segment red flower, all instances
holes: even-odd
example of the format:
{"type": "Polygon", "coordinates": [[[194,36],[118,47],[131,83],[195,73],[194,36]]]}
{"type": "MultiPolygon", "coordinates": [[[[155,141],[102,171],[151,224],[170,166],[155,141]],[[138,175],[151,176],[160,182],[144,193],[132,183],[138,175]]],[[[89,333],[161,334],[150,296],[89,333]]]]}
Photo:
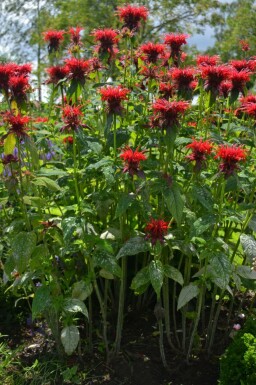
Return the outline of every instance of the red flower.
{"type": "Polygon", "coordinates": [[[24,76],[11,76],[9,80],[9,85],[12,95],[14,99],[22,100],[25,99],[26,95],[26,93],[30,87],[29,83],[28,82],[28,78],[24,76]]]}
{"type": "Polygon", "coordinates": [[[118,34],[116,31],[110,28],[106,28],[104,29],[100,29],[93,31],[92,36],[94,36],[95,41],[100,43],[96,48],[97,52],[100,54],[109,54],[109,59],[111,59],[118,51],[116,47],[116,45],[119,39],[118,34]]]}
{"type": "Polygon", "coordinates": [[[235,70],[230,73],[230,77],[232,84],[232,91],[241,92],[244,96],[245,91],[246,83],[250,81],[250,77],[251,73],[245,70],[242,70],[239,72],[235,70]]]}
{"type": "Polygon", "coordinates": [[[51,83],[56,84],[61,80],[67,77],[70,71],[69,67],[67,65],[65,66],[55,66],[47,68],[46,70],[50,76],[50,77],[47,81],[47,83],[51,83]]]}
{"type": "Polygon", "coordinates": [[[216,66],[220,60],[220,57],[217,55],[212,56],[206,55],[198,55],[196,61],[198,66],[216,66]]]}
{"type": "Polygon", "coordinates": [[[164,55],[165,51],[165,46],[162,44],[157,43],[155,44],[151,42],[149,42],[140,46],[140,51],[146,55],[146,61],[148,61],[150,63],[156,63],[159,58],[159,56],[164,55]]]}
{"type": "Polygon", "coordinates": [[[46,117],[38,117],[34,119],[34,122],[39,123],[47,122],[48,120],[48,118],[46,117]]]}
{"type": "Polygon", "coordinates": [[[235,68],[237,71],[248,70],[249,68],[249,62],[248,62],[245,60],[232,60],[229,62],[231,66],[235,68]]]}
{"type": "Polygon", "coordinates": [[[50,31],[43,32],[43,35],[44,41],[48,42],[48,49],[49,53],[51,53],[58,50],[62,41],[64,40],[64,33],[66,33],[62,30],[48,30],[50,31]]]}
{"type": "Polygon", "coordinates": [[[231,81],[229,80],[225,80],[221,82],[219,88],[220,95],[221,95],[225,98],[227,98],[229,93],[230,93],[233,87],[233,85],[231,81]]]}
{"type": "Polygon", "coordinates": [[[186,157],[191,161],[195,161],[195,169],[196,171],[200,171],[202,167],[206,160],[206,155],[210,154],[212,149],[212,144],[208,141],[202,141],[202,139],[198,140],[200,141],[194,140],[189,144],[186,147],[192,150],[192,153],[186,157]]]}
{"type": "Polygon", "coordinates": [[[218,158],[222,159],[222,162],[219,167],[221,172],[225,173],[225,177],[232,175],[235,171],[239,169],[239,166],[236,164],[241,161],[245,161],[247,154],[245,150],[241,147],[234,145],[230,146],[226,145],[221,145],[218,149],[217,153],[215,157],[216,159],[218,158]]]}
{"type": "Polygon", "coordinates": [[[205,66],[201,68],[202,70],[202,78],[205,79],[205,87],[206,91],[210,91],[216,94],[219,92],[219,87],[222,81],[231,79],[230,78],[230,68],[224,65],[220,65],[216,66],[205,66]]]}
{"type": "Polygon", "coordinates": [[[124,160],[125,164],[125,166],[123,170],[124,173],[128,172],[131,176],[135,175],[135,174],[143,178],[144,174],[140,169],[139,171],[139,166],[140,162],[147,159],[145,155],[144,154],[145,150],[141,152],[137,149],[133,151],[129,146],[126,146],[122,154],[120,154],[120,158],[124,160]]]}
{"type": "Polygon", "coordinates": [[[168,129],[172,127],[178,125],[178,119],[180,115],[183,115],[188,108],[190,103],[183,101],[174,101],[170,102],[164,99],[158,99],[153,103],[152,107],[154,114],[151,121],[153,127],[159,127],[163,129],[168,129]]]}
{"type": "Polygon", "coordinates": [[[3,89],[5,92],[6,93],[8,92],[9,82],[10,77],[15,75],[15,71],[17,66],[15,63],[3,63],[5,64],[0,64],[0,89],[3,89]]]}
{"type": "Polygon", "coordinates": [[[28,63],[27,63],[20,65],[16,65],[15,74],[18,76],[27,76],[31,73],[32,69],[32,64],[28,63]]]}
{"type": "Polygon", "coordinates": [[[243,107],[247,105],[248,104],[252,103],[256,104],[256,95],[250,94],[245,97],[241,97],[240,99],[241,105],[243,107]]]}
{"type": "Polygon", "coordinates": [[[146,21],[148,14],[148,10],[147,8],[143,6],[139,6],[131,5],[130,4],[123,7],[118,7],[117,13],[120,19],[120,20],[124,22],[124,26],[122,27],[125,27],[131,30],[137,30],[139,27],[141,19],[142,20],[146,21]]]}
{"type": "Polygon", "coordinates": [[[85,77],[89,72],[91,68],[91,64],[90,60],[76,59],[78,58],[72,57],[73,58],[66,59],[65,62],[67,67],[69,71],[69,73],[68,78],[76,80],[82,83],[84,83],[85,79],[85,77]]]}
{"type": "Polygon", "coordinates": [[[171,51],[171,56],[173,60],[175,65],[177,66],[180,58],[181,52],[181,46],[185,44],[187,44],[187,38],[190,36],[186,34],[177,34],[169,33],[171,34],[166,34],[164,39],[164,43],[170,47],[171,51]]]}
{"type": "Polygon", "coordinates": [[[78,130],[81,127],[86,127],[86,126],[82,124],[80,118],[83,114],[80,106],[74,106],[66,105],[63,109],[63,115],[62,113],[63,120],[65,124],[66,125],[61,128],[61,132],[66,131],[74,130],[78,130]]]}
{"type": "Polygon", "coordinates": [[[144,76],[147,79],[157,79],[159,77],[158,72],[158,67],[156,66],[143,66],[140,71],[140,74],[144,76]]]}
{"type": "Polygon", "coordinates": [[[73,27],[69,28],[69,33],[71,37],[71,41],[73,45],[81,46],[82,45],[81,41],[81,37],[80,32],[85,29],[84,28],[78,27],[74,28],[73,27]]]}
{"type": "Polygon", "coordinates": [[[159,92],[162,96],[163,98],[168,100],[168,99],[172,97],[174,93],[174,89],[172,85],[167,83],[161,82],[159,85],[159,92]]]}
{"type": "Polygon", "coordinates": [[[244,40],[240,40],[239,43],[241,47],[241,49],[245,52],[246,52],[250,50],[250,47],[248,41],[244,40]]]}
{"type": "Polygon", "coordinates": [[[155,245],[157,241],[160,241],[162,244],[164,241],[164,237],[167,233],[168,229],[168,223],[161,219],[155,219],[151,218],[149,223],[146,225],[145,229],[146,235],[146,239],[148,239],[151,241],[152,245],[155,245]]]}
{"type": "Polygon", "coordinates": [[[114,87],[116,86],[108,86],[106,87],[102,87],[99,92],[100,92],[102,100],[107,102],[107,109],[108,113],[119,114],[123,111],[122,110],[121,101],[127,99],[127,95],[130,91],[127,89],[120,86],[114,87]]]}
{"type": "Polygon", "coordinates": [[[239,107],[238,111],[242,111],[256,120],[256,102],[254,103],[250,103],[251,102],[244,104],[240,109],[239,107]]]}
{"type": "Polygon", "coordinates": [[[9,131],[9,133],[15,133],[18,137],[22,137],[27,136],[26,130],[27,131],[28,129],[27,124],[30,120],[31,119],[27,116],[23,116],[19,114],[15,116],[10,113],[5,113],[7,114],[3,117],[10,126],[9,131]]]}
{"type": "Polygon", "coordinates": [[[187,67],[189,68],[178,69],[180,68],[175,68],[169,72],[171,76],[172,77],[174,86],[176,87],[179,93],[186,92],[190,91],[194,89],[195,82],[194,78],[195,72],[195,68],[191,68],[187,67]]]}
{"type": "Polygon", "coordinates": [[[63,143],[68,144],[66,143],[73,144],[73,137],[72,136],[68,136],[63,139],[63,143]]]}

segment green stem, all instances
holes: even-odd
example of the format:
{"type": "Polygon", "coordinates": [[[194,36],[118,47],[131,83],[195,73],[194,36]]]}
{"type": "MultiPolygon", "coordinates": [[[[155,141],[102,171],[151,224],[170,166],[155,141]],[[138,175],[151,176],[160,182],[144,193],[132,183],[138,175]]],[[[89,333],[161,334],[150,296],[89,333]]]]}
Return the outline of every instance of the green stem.
{"type": "Polygon", "coordinates": [[[73,157],[74,173],[74,177],[75,187],[76,197],[78,208],[78,210],[81,214],[80,205],[80,195],[78,186],[77,169],[77,161],[76,144],[76,140],[75,131],[73,131],[73,157]]]}

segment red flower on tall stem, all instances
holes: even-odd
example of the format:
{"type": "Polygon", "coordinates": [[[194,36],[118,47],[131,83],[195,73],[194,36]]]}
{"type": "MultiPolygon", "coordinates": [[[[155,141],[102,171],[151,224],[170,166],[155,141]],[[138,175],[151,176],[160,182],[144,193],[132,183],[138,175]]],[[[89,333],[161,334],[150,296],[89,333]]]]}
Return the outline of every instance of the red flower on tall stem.
{"type": "Polygon", "coordinates": [[[214,94],[217,95],[219,91],[219,87],[222,81],[227,80],[229,80],[231,75],[230,67],[228,67],[224,65],[219,65],[217,66],[206,66],[201,68],[201,71],[202,77],[205,81],[205,84],[204,84],[206,91],[210,91],[214,94]]]}
{"type": "Polygon", "coordinates": [[[233,85],[231,81],[229,80],[225,80],[221,82],[219,86],[219,91],[220,95],[221,95],[225,98],[227,98],[233,87],[233,85]]]}
{"type": "Polygon", "coordinates": [[[170,102],[165,99],[158,99],[153,103],[152,107],[154,114],[151,120],[152,127],[159,127],[167,130],[174,126],[177,126],[179,123],[179,117],[184,114],[189,107],[189,103],[184,101],[174,101],[170,102]]]}
{"type": "Polygon", "coordinates": [[[25,77],[29,75],[30,73],[31,75],[32,68],[32,64],[28,63],[24,63],[26,64],[18,65],[18,64],[16,65],[15,74],[17,76],[25,76],[25,77]]]}
{"type": "Polygon", "coordinates": [[[239,73],[237,70],[233,70],[230,74],[230,79],[232,83],[232,91],[240,92],[244,95],[245,93],[246,83],[250,81],[250,77],[251,73],[246,70],[241,70],[239,73]]]}
{"type": "Polygon", "coordinates": [[[27,136],[26,130],[27,131],[28,129],[27,124],[30,120],[31,119],[27,116],[23,116],[19,114],[18,115],[14,115],[8,112],[8,113],[5,114],[4,119],[8,124],[9,126],[9,132],[7,133],[13,133],[17,135],[17,137],[23,137],[27,136]]]}
{"type": "Polygon", "coordinates": [[[193,90],[195,87],[195,79],[194,77],[196,72],[194,68],[188,67],[186,68],[175,68],[169,72],[173,80],[173,84],[176,88],[179,93],[187,92],[193,90]]]}
{"type": "Polygon", "coordinates": [[[247,70],[249,69],[249,62],[246,60],[230,60],[230,65],[238,71],[247,70]]]}
{"type": "Polygon", "coordinates": [[[107,111],[108,113],[117,114],[121,114],[123,108],[121,104],[122,100],[127,100],[127,96],[130,91],[126,88],[122,88],[121,86],[108,86],[106,87],[102,87],[99,92],[100,92],[102,100],[107,102],[107,111]]]}
{"type": "Polygon", "coordinates": [[[83,127],[87,127],[86,125],[82,124],[81,120],[81,116],[83,116],[83,114],[81,110],[81,106],[73,106],[67,105],[62,108],[63,112],[62,117],[65,124],[60,130],[61,132],[66,131],[76,131],[80,128],[83,127]]]}
{"type": "Polygon", "coordinates": [[[146,61],[150,63],[156,63],[159,58],[165,53],[165,46],[162,44],[149,42],[140,46],[139,49],[142,53],[146,55],[146,61]]]}
{"type": "Polygon", "coordinates": [[[186,34],[179,34],[169,33],[171,34],[166,34],[164,40],[164,44],[165,44],[170,47],[171,51],[171,56],[175,65],[178,66],[178,61],[179,63],[181,52],[181,46],[187,44],[187,38],[190,36],[186,34]]]}
{"type": "Polygon", "coordinates": [[[6,94],[8,91],[9,85],[9,81],[10,77],[15,75],[15,71],[17,66],[15,63],[3,63],[5,64],[0,64],[0,90],[3,89],[6,94]]]}
{"type": "Polygon", "coordinates": [[[215,157],[216,159],[220,158],[222,161],[219,167],[220,171],[224,173],[225,177],[229,177],[230,175],[234,174],[235,171],[240,169],[239,168],[238,163],[242,161],[246,161],[247,153],[245,149],[236,145],[229,146],[227,145],[221,145],[218,149],[218,150],[215,157]]]}
{"type": "Polygon", "coordinates": [[[174,94],[174,87],[170,83],[166,83],[162,82],[159,85],[159,92],[162,96],[163,98],[167,100],[173,96],[174,94]]]}
{"type": "Polygon", "coordinates": [[[51,53],[58,50],[60,46],[60,45],[64,39],[64,35],[65,31],[61,30],[48,30],[50,31],[43,32],[43,37],[44,41],[48,42],[48,49],[49,53],[51,53]]]}
{"type": "Polygon", "coordinates": [[[92,32],[92,36],[94,36],[95,41],[100,43],[97,47],[96,45],[96,50],[100,55],[103,54],[109,54],[109,59],[113,58],[113,57],[118,51],[116,45],[119,40],[118,32],[110,28],[106,28],[104,29],[99,29],[92,32]]]}
{"type": "Polygon", "coordinates": [[[151,218],[145,228],[146,238],[147,239],[151,241],[152,245],[155,245],[159,240],[162,244],[164,241],[164,236],[167,234],[169,226],[168,222],[163,221],[165,220],[159,219],[155,219],[151,218]]]}
{"type": "Polygon", "coordinates": [[[123,27],[128,28],[130,31],[134,30],[138,30],[140,25],[141,20],[146,20],[148,16],[148,10],[147,8],[143,6],[138,6],[129,4],[125,6],[117,8],[117,13],[121,21],[125,22],[124,23],[123,27]]]}
{"type": "Polygon", "coordinates": [[[187,156],[187,159],[189,159],[189,161],[195,161],[195,170],[199,172],[202,168],[206,160],[206,156],[210,154],[212,150],[212,143],[208,141],[203,141],[202,139],[198,140],[194,139],[191,143],[186,146],[188,148],[192,150],[191,154],[187,156]]]}
{"type": "Polygon", "coordinates": [[[221,58],[217,55],[210,56],[208,55],[198,55],[196,61],[197,65],[200,66],[215,66],[219,63],[220,59],[221,58]]]}
{"type": "Polygon", "coordinates": [[[74,57],[67,59],[65,61],[67,67],[69,71],[68,78],[76,80],[80,82],[80,83],[84,84],[85,80],[86,75],[87,76],[91,69],[91,62],[90,60],[78,59],[74,57]]]}
{"type": "Polygon", "coordinates": [[[147,159],[145,155],[144,154],[145,150],[141,151],[137,151],[139,149],[133,150],[128,146],[127,145],[121,154],[120,153],[120,158],[125,162],[125,166],[123,170],[124,173],[128,173],[132,176],[137,175],[141,177],[144,177],[144,173],[139,168],[141,160],[142,161],[143,161],[147,159]]]}
{"type": "Polygon", "coordinates": [[[9,80],[9,85],[10,89],[13,99],[18,100],[20,101],[25,99],[26,98],[26,94],[30,87],[28,80],[28,78],[24,76],[11,76],[9,80]]]}
{"type": "Polygon", "coordinates": [[[74,27],[76,28],[71,27],[70,29],[69,27],[69,32],[71,39],[71,43],[76,46],[80,46],[82,45],[81,38],[81,34],[79,33],[85,29],[81,27],[74,27]]]}
{"type": "Polygon", "coordinates": [[[53,66],[46,69],[46,70],[50,77],[46,82],[47,83],[51,83],[56,84],[61,80],[65,79],[68,76],[69,72],[70,71],[68,66],[67,65],[65,66],[53,66]]]}
{"type": "Polygon", "coordinates": [[[239,43],[241,47],[242,51],[246,52],[250,50],[250,48],[249,44],[247,40],[240,40],[239,43]]]}

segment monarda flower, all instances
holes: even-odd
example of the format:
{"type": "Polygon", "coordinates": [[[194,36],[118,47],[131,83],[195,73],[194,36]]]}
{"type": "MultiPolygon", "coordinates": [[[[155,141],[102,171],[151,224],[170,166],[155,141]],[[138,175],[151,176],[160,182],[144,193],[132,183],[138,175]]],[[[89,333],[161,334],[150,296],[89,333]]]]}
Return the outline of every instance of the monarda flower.
{"type": "Polygon", "coordinates": [[[246,70],[241,70],[239,73],[237,70],[233,70],[230,74],[230,79],[232,83],[232,92],[240,93],[238,92],[241,92],[244,96],[245,94],[246,83],[250,81],[250,77],[251,73],[246,70]]]}
{"type": "Polygon", "coordinates": [[[197,65],[200,66],[215,66],[219,63],[220,59],[221,58],[217,55],[210,56],[208,55],[198,55],[196,61],[197,65]]]}
{"type": "Polygon", "coordinates": [[[15,63],[3,63],[5,64],[0,64],[0,90],[2,89],[7,94],[9,86],[9,81],[10,77],[15,75],[15,71],[17,66],[15,63]]]}
{"type": "Polygon", "coordinates": [[[60,46],[60,45],[64,39],[64,33],[66,33],[62,30],[48,30],[50,31],[43,32],[43,37],[44,41],[48,42],[48,50],[50,54],[53,52],[58,50],[60,46]]]}
{"type": "Polygon", "coordinates": [[[128,173],[132,176],[137,175],[141,177],[144,177],[144,173],[139,168],[141,160],[142,161],[143,161],[147,159],[145,155],[144,154],[145,151],[132,150],[129,146],[127,146],[120,155],[120,158],[125,162],[125,166],[123,170],[124,173],[128,173]]]}
{"type": "Polygon", "coordinates": [[[162,243],[164,242],[164,236],[167,234],[169,226],[168,222],[163,221],[165,220],[159,219],[155,219],[151,218],[145,228],[146,238],[146,239],[150,240],[152,245],[155,245],[158,241],[162,243]]]}
{"type": "Polygon", "coordinates": [[[50,77],[46,82],[46,83],[50,84],[48,83],[58,84],[59,81],[65,79],[68,75],[70,71],[69,67],[66,65],[64,66],[53,66],[46,69],[46,70],[50,77]]]}
{"type": "Polygon", "coordinates": [[[8,123],[9,127],[9,131],[8,134],[11,133],[17,134],[15,135],[18,137],[23,137],[27,136],[27,133],[26,132],[28,129],[27,125],[30,120],[31,119],[27,116],[23,116],[19,114],[18,115],[14,115],[10,113],[8,113],[4,116],[4,120],[8,123]]]}
{"type": "Polygon", "coordinates": [[[102,101],[106,101],[107,103],[107,112],[110,114],[118,114],[120,115],[123,109],[121,103],[123,100],[127,100],[127,96],[130,91],[127,89],[120,86],[108,86],[106,87],[102,87],[99,92],[100,92],[102,101]]]}
{"type": "Polygon", "coordinates": [[[117,9],[117,13],[120,19],[124,23],[123,27],[129,29],[130,31],[135,30],[135,31],[139,29],[140,23],[142,20],[146,20],[148,16],[148,10],[146,7],[142,6],[130,5],[130,4],[123,7],[118,7],[117,9]]]}
{"type": "Polygon", "coordinates": [[[222,81],[231,79],[230,78],[230,67],[228,67],[224,65],[220,65],[216,66],[205,66],[201,68],[201,75],[205,82],[204,85],[206,91],[210,91],[211,92],[215,95],[217,95],[219,91],[219,87],[222,81]]]}
{"type": "Polygon", "coordinates": [[[11,76],[9,80],[9,85],[13,100],[14,99],[20,101],[25,100],[27,91],[29,90],[30,86],[28,80],[28,78],[24,76],[11,76]]]}
{"type": "Polygon", "coordinates": [[[81,46],[82,46],[81,38],[81,34],[80,33],[85,29],[81,27],[77,27],[75,28],[71,27],[70,29],[69,27],[69,32],[71,39],[71,41],[72,45],[80,47],[81,46]]]}
{"type": "Polygon", "coordinates": [[[220,83],[219,90],[220,95],[224,97],[225,98],[227,98],[233,87],[233,85],[231,81],[229,80],[225,80],[220,83]]]}
{"type": "Polygon", "coordinates": [[[173,80],[173,84],[176,88],[178,92],[178,93],[183,94],[190,93],[195,87],[195,79],[194,77],[195,73],[195,69],[193,68],[187,67],[189,68],[178,69],[180,68],[175,68],[169,72],[171,77],[173,80]]]}
{"type": "Polygon", "coordinates": [[[229,64],[235,69],[240,72],[240,71],[244,70],[248,70],[249,68],[249,64],[247,60],[230,60],[229,64]]]}
{"type": "Polygon", "coordinates": [[[160,57],[165,53],[165,46],[162,44],[149,42],[140,46],[139,50],[146,56],[145,61],[150,62],[148,63],[153,63],[155,64],[160,57]]]}
{"type": "Polygon", "coordinates": [[[67,59],[66,58],[65,62],[69,72],[68,77],[69,78],[77,81],[83,84],[84,84],[85,80],[86,75],[87,76],[91,69],[91,64],[90,60],[78,59],[74,57],[71,58],[67,59]]]}
{"type": "Polygon", "coordinates": [[[249,44],[247,40],[240,40],[239,42],[240,48],[241,46],[242,51],[246,52],[250,50],[250,48],[249,44]]]}
{"type": "Polygon", "coordinates": [[[109,59],[113,58],[113,57],[118,51],[116,47],[116,43],[117,44],[119,39],[118,34],[116,31],[110,28],[107,28],[103,29],[99,29],[92,32],[92,36],[94,36],[95,41],[100,43],[97,47],[96,45],[96,50],[99,54],[100,55],[109,54],[109,59]]]}
{"type": "Polygon", "coordinates": [[[175,65],[178,66],[178,63],[180,59],[181,51],[181,46],[187,44],[187,38],[190,36],[186,34],[177,34],[169,33],[171,34],[166,34],[164,40],[164,44],[165,44],[170,47],[171,51],[171,56],[175,65]]]}
{"type": "Polygon", "coordinates": [[[174,94],[174,87],[170,83],[166,83],[162,82],[159,85],[159,92],[162,97],[167,100],[169,100],[169,98],[172,98],[174,94]]]}
{"type": "Polygon", "coordinates": [[[72,136],[68,136],[64,138],[63,141],[64,144],[73,144],[73,137],[72,136]]]}
{"type": "Polygon", "coordinates": [[[245,149],[241,147],[234,145],[230,146],[226,145],[221,145],[218,149],[218,150],[215,157],[216,159],[220,158],[222,161],[219,166],[220,171],[224,174],[226,178],[234,174],[235,171],[240,169],[239,168],[238,163],[246,160],[247,154],[245,149]]]}
{"type": "Polygon", "coordinates": [[[84,127],[89,127],[81,123],[81,116],[83,116],[83,114],[81,110],[81,106],[75,106],[65,105],[62,110],[63,112],[62,117],[65,124],[60,130],[61,132],[66,131],[77,131],[79,128],[84,127]]]}
{"type": "Polygon", "coordinates": [[[189,144],[186,147],[192,150],[192,153],[186,157],[189,161],[194,161],[195,163],[195,169],[196,171],[200,171],[206,161],[206,156],[210,154],[212,150],[212,144],[208,141],[203,141],[201,138],[198,142],[198,140],[194,140],[189,144]]]}
{"type": "Polygon", "coordinates": [[[189,103],[184,101],[174,101],[170,102],[165,99],[158,99],[153,103],[152,107],[154,114],[151,120],[152,127],[159,127],[167,130],[179,124],[179,117],[185,113],[189,106],[189,103]]]}

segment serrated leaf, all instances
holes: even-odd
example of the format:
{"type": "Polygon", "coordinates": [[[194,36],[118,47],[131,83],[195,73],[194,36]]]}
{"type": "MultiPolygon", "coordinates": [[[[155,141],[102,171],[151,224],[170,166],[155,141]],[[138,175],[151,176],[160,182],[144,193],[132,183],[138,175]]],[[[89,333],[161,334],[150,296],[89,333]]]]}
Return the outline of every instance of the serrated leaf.
{"type": "Polygon", "coordinates": [[[74,352],[77,347],[79,342],[80,336],[78,328],[74,325],[72,325],[65,327],[61,332],[61,341],[62,343],[66,354],[70,355],[74,352]]]}
{"type": "Polygon", "coordinates": [[[118,202],[116,208],[115,214],[115,218],[118,218],[125,213],[133,201],[135,197],[135,195],[133,194],[123,194],[119,197],[118,202]]]}
{"type": "Polygon", "coordinates": [[[116,259],[118,259],[125,256],[130,256],[139,254],[139,253],[148,251],[150,246],[149,245],[147,241],[143,238],[138,236],[139,237],[130,238],[119,251],[116,257],[116,259]]]}
{"type": "Polygon", "coordinates": [[[116,260],[113,254],[111,254],[104,250],[100,249],[96,249],[93,255],[93,261],[95,265],[100,267],[104,269],[108,272],[116,276],[121,277],[121,269],[116,260]]]}
{"type": "Polygon", "coordinates": [[[35,319],[35,317],[43,312],[49,307],[52,305],[52,299],[50,289],[48,286],[41,286],[36,290],[32,304],[32,319],[35,319]]]}
{"type": "Polygon", "coordinates": [[[222,289],[226,289],[229,283],[231,273],[232,269],[232,266],[227,256],[223,253],[218,253],[220,254],[213,255],[210,260],[211,274],[212,281],[219,287],[222,289]]]}
{"type": "Polygon", "coordinates": [[[240,239],[241,244],[244,252],[250,263],[252,262],[252,261],[256,256],[256,241],[254,237],[250,235],[245,234],[241,234],[240,239]]]}
{"type": "Polygon", "coordinates": [[[207,215],[197,219],[192,225],[190,231],[191,238],[192,237],[196,237],[202,234],[215,224],[216,220],[215,216],[211,215],[207,215]]]}
{"type": "Polygon", "coordinates": [[[247,279],[256,280],[256,271],[251,269],[249,266],[239,265],[241,266],[237,266],[237,274],[241,277],[247,279]]]}
{"type": "Polygon", "coordinates": [[[199,287],[193,284],[186,285],[188,286],[183,287],[179,295],[177,309],[178,310],[182,308],[184,306],[192,299],[198,296],[199,292],[199,287]]]}
{"type": "Polygon", "coordinates": [[[180,271],[172,266],[168,265],[164,265],[164,275],[171,279],[172,279],[177,282],[181,285],[183,285],[184,282],[183,277],[180,271]]]}
{"type": "Polygon", "coordinates": [[[184,198],[178,185],[179,184],[173,184],[172,188],[166,189],[165,189],[163,194],[168,209],[179,225],[181,222],[183,213],[184,205],[184,198]]]}
{"type": "Polygon", "coordinates": [[[72,293],[72,298],[75,298],[80,300],[83,301],[89,297],[92,294],[93,288],[91,283],[87,283],[83,281],[79,281],[79,282],[74,283],[72,293]]]}
{"type": "Polygon", "coordinates": [[[148,266],[146,266],[139,271],[133,279],[131,285],[131,289],[135,291],[136,291],[141,287],[149,283],[150,281],[149,270],[148,266]]]}
{"type": "Polygon", "coordinates": [[[64,303],[63,310],[68,312],[75,313],[81,312],[83,314],[88,318],[88,312],[84,302],[79,299],[75,298],[69,298],[64,301],[64,303]]]}
{"type": "Polygon", "coordinates": [[[194,186],[192,192],[194,198],[204,207],[209,211],[212,211],[213,207],[213,201],[211,193],[209,189],[205,187],[199,186],[194,186]]]}
{"type": "Polygon", "coordinates": [[[25,271],[28,266],[29,260],[34,249],[36,245],[36,234],[32,232],[20,232],[20,233],[16,235],[13,239],[11,243],[11,246],[16,267],[17,271],[21,274],[24,270],[25,271]]]}
{"type": "Polygon", "coordinates": [[[164,275],[164,271],[162,263],[160,260],[153,260],[149,265],[149,274],[151,283],[157,295],[157,298],[161,297],[160,296],[161,288],[163,284],[164,275]]]}
{"type": "Polygon", "coordinates": [[[4,153],[5,155],[12,154],[16,144],[16,138],[14,133],[10,133],[4,141],[4,153]]]}

